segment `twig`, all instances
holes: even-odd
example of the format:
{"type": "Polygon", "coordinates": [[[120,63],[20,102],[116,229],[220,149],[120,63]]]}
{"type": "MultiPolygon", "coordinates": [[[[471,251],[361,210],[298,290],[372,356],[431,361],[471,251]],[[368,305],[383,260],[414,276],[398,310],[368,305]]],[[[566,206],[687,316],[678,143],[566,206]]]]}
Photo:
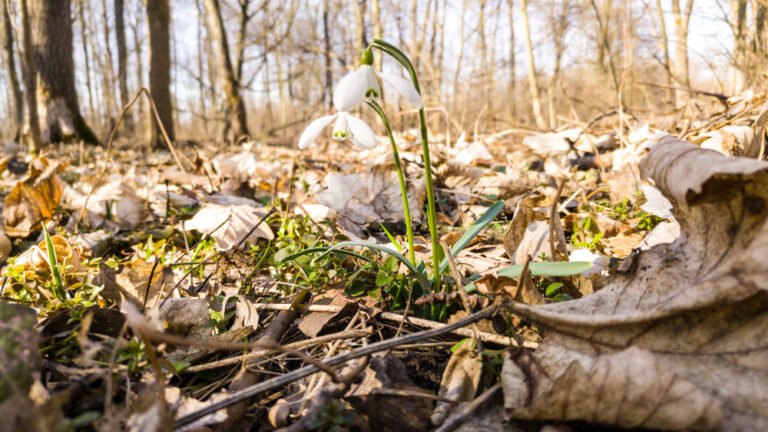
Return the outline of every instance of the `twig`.
{"type": "Polygon", "coordinates": [[[552,260],[555,261],[557,260],[556,256],[555,241],[555,223],[556,217],[558,213],[558,204],[566,182],[566,179],[561,179],[559,184],[551,210],[550,219],[549,239],[550,245],[550,249],[552,256],[552,260]]]}
{"type": "MultiPolygon", "coordinates": [[[[260,349],[246,354],[198,365],[192,366],[183,371],[190,373],[213,369],[226,366],[238,364],[265,357],[275,352],[273,349],[260,349]]],[[[299,341],[284,345],[286,349],[297,350],[338,340],[351,338],[362,337],[370,334],[370,331],[362,330],[349,330],[299,341]]]]}
{"type": "MultiPolygon", "coordinates": [[[[415,317],[406,317],[399,314],[388,312],[382,312],[375,317],[390,321],[409,324],[414,326],[433,329],[440,329],[446,326],[446,324],[415,317]]],[[[515,346],[515,341],[506,336],[483,332],[477,332],[477,338],[482,341],[505,346],[515,346]]],[[[323,305],[310,305],[299,309],[311,312],[321,312],[336,313],[341,310],[341,306],[323,305]]],[[[251,305],[257,310],[288,310],[291,304],[277,304],[255,303],[251,305]]],[[[448,332],[465,337],[473,337],[474,333],[472,330],[459,328],[448,332]]],[[[524,342],[525,347],[534,349],[538,347],[537,343],[529,341],[524,342]]]]}
{"type": "MultiPolygon", "coordinates": [[[[399,345],[412,343],[442,335],[478,321],[489,318],[497,311],[495,306],[483,310],[453,323],[445,325],[441,328],[428,330],[378,342],[335,356],[322,362],[325,367],[333,367],[349,361],[393,348],[399,345]]],[[[266,391],[283,386],[318,372],[320,369],[314,365],[308,365],[293,371],[233,392],[226,399],[209,404],[194,412],[176,419],[173,427],[178,429],[219,410],[240,403],[266,391]]]]}
{"type": "Polygon", "coordinates": [[[450,432],[460,425],[466,418],[480,407],[484,405],[502,388],[501,383],[497,383],[488,389],[479,396],[450,416],[435,432],[450,432]]]}

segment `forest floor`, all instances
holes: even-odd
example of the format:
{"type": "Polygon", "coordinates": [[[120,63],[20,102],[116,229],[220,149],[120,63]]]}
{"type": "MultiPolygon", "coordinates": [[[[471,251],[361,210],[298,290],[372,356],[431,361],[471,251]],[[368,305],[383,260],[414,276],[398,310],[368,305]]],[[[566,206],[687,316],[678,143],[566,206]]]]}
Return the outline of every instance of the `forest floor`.
{"type": "MultiPolygon", "coordinates": [[[[151,151],[119,138],[109,150],[62,143],[33,158],[10,142],[0,162],[4,231],[0,236],[2,279],[0,310],[0,410],[7,420],[0,430],[384,430],[593,430],[596,424],[611,428],[758,430],[768,423],[765,336],[760,336],[768,319],[764,256],[768,249],[768,164],[764,163],[765,96],[730,99],[726,106],[691,101],[690,117],[642,120],[617,112],[578,127],[545,134],[514,130],[490,134],[433,135],[432,147],[440,239],[453,250],[442,275],[442,290],[430,292],[423,265],[418,275],[395,255],[361,245],[364,241],[405,253],[403,209],[389,145],[361,152],[343,143],[326,143],[305,151],[250,142],[226,151],[212,144],[182,143],[170,151],[151,151]]],[[[431,262],[422,156],[415,130],[396,135],[407,175],[417,262],[431,262]]]]}

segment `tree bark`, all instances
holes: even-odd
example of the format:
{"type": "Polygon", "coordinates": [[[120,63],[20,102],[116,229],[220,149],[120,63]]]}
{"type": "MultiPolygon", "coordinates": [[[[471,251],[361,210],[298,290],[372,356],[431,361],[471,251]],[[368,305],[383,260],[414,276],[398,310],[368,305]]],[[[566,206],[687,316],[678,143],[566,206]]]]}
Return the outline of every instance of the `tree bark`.
{"type": "Polygon", "coordinates": [[[36,152],[40,149],[41,141],[36,93],[37,83],[37,74],[33,50],[33,45],[31,31],[31,22],[28,4],[27,0],[20,0],[21,17],[22,21],[23,42],[22,43],[24,56],[23,60],[24,66],[24,79],[27,110],[26,129],[28,129],[27,139],[30,152],[36,152]]]}
{"type": "MultiPolygon", "coordinates": [[[[331,53],[332,47],[329,24],[330,4],[330,0],[323,0],[323,10],[322,14],[323,24],[324,57],[325,63],[324,67],[325,71],[325,83],[323,97],[329,110],[333,107],[332,100],[333,76],[331,53]]],[[[375,10],[378,10],[377,6],[375,10]]]]}
{"type": "Polygon", "coordinates": [[[521,9],[525,35],[526,50],[528,59],[528,78],[532,109],[536,125],[540,129],[546,129],[546,122],[542,112],[541,99],[538,78],[536,72],[535,63],[527,6],[528,0],[521,0],[521,9]]]}
{"type": "MultiPolygon", "coordinates": [[[[687,43],[689,24],[694,0],[687,0],[684,12],[682,10],[680,4],[680,0],[672,0],[672,10],[675,23],[676,38],[675,51],[675,69],[676,81],[686,87],[690,87],[690,83],[688,53],[688,41],[687,43]]],[[[687,92],[677,92],[678,104],[684,103],[683,97],[687,96],[687,92]]]]}
{"type": "Polygon", "coordinates": [[[90,56],[88,48],[88,43],[87,26],[85,16],[85,9],[84,0],[79,0],[77,5],[78,9],[78,15],[80,22],[80,33],[85,69],[85,79],[88,96],[88,112],[91,119],[93,119],[94,109],[94,101],[92,84],[91,79],[91,75],[90,56]]]}
{"type": "Polygon", "coordinates": [[[247,118],[244,103],[240,94],[238,81],[235,75],[229,52],[229,46],[221,11],[219,0],[204,0],[209,27],[212,32],[211,36],[216,43],[219,74],[219,80],[221,81],[225,99],[225,116],[221,139],[227,142],[234,142],[241,137],[248,135],[247,118]]]}
{"type": "MultiPolygon", "coordinates": [[[[123,108],[128,104],[130,97],[128,92],[127,77],[127,55],[128,57],[126,42],[124,14],[124,0],[114,0],[114,9],[115,31],[118,60],[118,79],[120,95],[120,103],[123,108]]],[[[131,133],[133,129],[132,115],[127,113],[124,120],[124,129],[127,133],[131,133]]]]}
{"type": "Polygon", "coordinates": [[[14,139],[18,139],[19,133],[23,125],[24,115],[24,107],[23,96],[17,71],[14,48],[13,32],[8,1],[2,1],[2,31],[3,53],[3,64],[4,64],[12,99],[12,106],[16,130],[14,139]]]}
{"type": "MultiPolygon", "coordinates": [[[[515,101],[516,89],[516,63],[515,42],[514,19],[514,0],[507,0],[508,12],[509,34],[509,41],[510,45],[509,50],[509,96],[508,101],[515,101]]],[[[516,103],[508,103],[510,119],[513,123],[516,116],[516,103]]]]}
{"type": "MultiPolygon", "coordinates": [[[[175,140],[170,84],[171,80],[170,71],[170,37],[169,33],[170,23],[170,11],[169,0],[151,0],[146,3],[146,10],[149,28],[150,69],[149,74],[150,91],[162,123],[170,140],[175,140]]],[[[165,146],[159,127],[153,117],[150,141],[156,148],[165,146]]]]}
{"type": "Polygon", "coordinates": [[[29,9],[34,60],[37,69],[38,83],[37,94],[40,113],[43,126],[41,135],[42,141],[46,143],[81,139],[90,144],[98,144],[98,139],[80,114],[75,82],[73,51],[73,35],[70,0],[30,0],[29,9]]]}
{"type": "MultiPolygon", "coordinates": [[[[662,0],[657,0],[657,10],[660,29],[660,39],[659,43],[662,50],[663,58],[662,59],[666,74],[666,84],[670,87],[673,85],[673,76],[669,46],[668,34],[666,28],[666,21],[663,13],[662,0]]],[[[675,94],[674,89],[668,87],[667,92],[667,97],[671,100],[675,100],[675,94]]]]}

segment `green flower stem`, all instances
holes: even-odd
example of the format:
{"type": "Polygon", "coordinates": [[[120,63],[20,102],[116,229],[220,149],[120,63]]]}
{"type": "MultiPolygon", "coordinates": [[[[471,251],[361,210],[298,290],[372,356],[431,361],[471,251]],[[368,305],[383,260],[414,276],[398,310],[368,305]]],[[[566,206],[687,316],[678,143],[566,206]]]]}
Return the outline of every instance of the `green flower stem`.
{"type": "Polygon", "coordinates": [[[406,181],[401,161],[395,139],[393,135],[391,127],[387,117],[381,106],[376,101],[367,101],[368,105],[376,111],[383,123],[388,136],[390,140],[401,192],[403,208],[404,218],[406,226],[406,234],[408,245],[409,259],[412,265],[416,265],[416,260],[414,246],[412,221],[410,213],[407,191],[406,181]]]}
{"type": "MultiPolygon", "coordinates": [[[[440,257],[438,253],[440,249],[438,242],[438,236],[436,215],[437,215],[430,157],[426,119],[424,108],[422,107],[419,111],[420,130],[422,141],[422,149],[424,166],[427,197],[427,216],[431,240],[432,254],[432,265],[434,277],[433,286],[433,291],[439,291],[440,285],[440,257]]],[[[421,92],[416,72],[409,58],[398,48],[384,41],[375,38],[371,46],[379,49],[393,57],[405,67],[409,74],[417,92],[421,95],[421,92]]]]}

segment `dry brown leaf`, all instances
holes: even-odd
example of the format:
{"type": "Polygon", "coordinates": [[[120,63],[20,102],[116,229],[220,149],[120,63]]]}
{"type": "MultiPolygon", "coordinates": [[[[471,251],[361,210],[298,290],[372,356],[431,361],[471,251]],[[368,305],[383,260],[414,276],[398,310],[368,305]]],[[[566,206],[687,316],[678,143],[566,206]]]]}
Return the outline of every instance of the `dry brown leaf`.
{"type": "Polygon", "coordinates": [[[387,391],[403,391],[416,393],[427,393],[409,380],[406,368],[402,361],[390,353],[373,355],[368,366],[363,373],[362,381],[352,387],[345,397],[348,402],[359,411],[367,415],[371,430],[386,432],[416,432],[430,430],[431,426],[429,416],[432,411],[433,401],[425,397],[396,395],[391,394],[387,391]]]}
{"type": "MultiPolygon", "coordinates": [[[[480,356],[472,349],[473,343],[469,340],[465,340],[453,353],[444,370],[438,396],[458,402],[471,401],[475,396],[482,374],[482,362],[480,356]]],[[[453,408],[453,404],[447,402],[439,401],[436,406],[431,418],[432,423],[437,426],[443,423],[453,408]]]]}
{"type": "Polygon", "coordinates": [[[669,137],[661,140],[641,165],[643,176],[653,180],[674,205],[673,211],[682,228],[682,235],[672,244],[657,246],[636,256],[636,263],[628,273],[616,276],[609,285],[594,294],[574,301],[541,306],[516,305],[515,312],[545,328],[545,343],[534,353],[522,352],[504,362],[505,409],[510,417],[521,419],[588,421],[633,428],[740,431],[768,429],[768,347],[765,329],[768,324],[768,302],[765,257],[768,252],[768,163],[745,158],[730,158],[669,137]]]}
{"type": "MultiPolygon", "coordinates": [[[[551,259],[553,255],[550,244],[550,215],[551,209],[547,199],[538,192],[533,192],[518,201],[514,217],[504,237],[503,243],[508,255],[514,262],[519,264],[525,262],[527,256],[536,261],[543,254],[551,259]]],[[[563,231],[559,216],[555,215],[555,248],[560,256],[564,257],[568,255],[563,231]]]]}
{"type": "Polygon", "coordinates": [[[57,175],[64,167],[58,162],[50,162],[46,157],[41,157],[30,164],[27,175],[16,184],[4,200],[3,215],[6,235],[13,237],[24,237],[41,228],[41,222],[51,219],[61,199],[62,193],[62,188],[57,175]]]}

